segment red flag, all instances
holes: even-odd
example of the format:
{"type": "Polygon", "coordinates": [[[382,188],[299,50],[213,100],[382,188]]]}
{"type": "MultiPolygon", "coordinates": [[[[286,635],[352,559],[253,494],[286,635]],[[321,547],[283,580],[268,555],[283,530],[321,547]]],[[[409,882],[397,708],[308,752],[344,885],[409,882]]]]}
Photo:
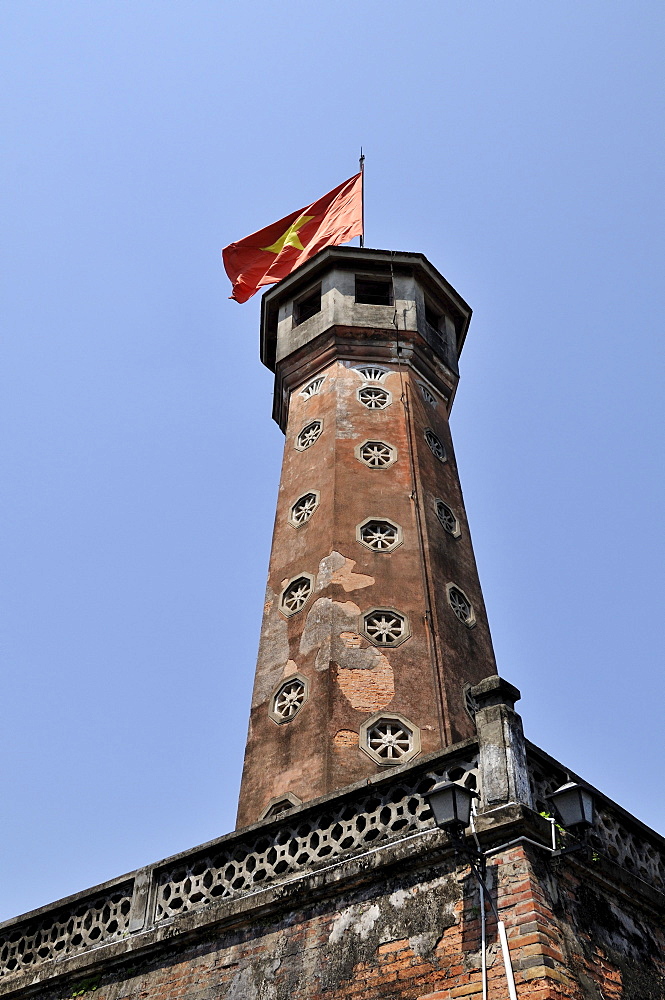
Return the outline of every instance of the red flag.
{"type": "Polygon", "coordinates": [[[362,172],[352,177],[314,203],[247,237],[224,248],[222,255],[225,270],[233,284],[231,298],[244,303],[263,286],[278,282],[324,247],[342,244],[362,234],[362,172]]]}

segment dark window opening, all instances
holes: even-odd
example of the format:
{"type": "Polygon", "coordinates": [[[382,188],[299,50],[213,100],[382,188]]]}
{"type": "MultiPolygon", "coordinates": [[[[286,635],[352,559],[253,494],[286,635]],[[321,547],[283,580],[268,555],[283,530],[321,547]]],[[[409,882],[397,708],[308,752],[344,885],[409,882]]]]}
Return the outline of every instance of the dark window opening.
{"type": "Polygon", "coordinates": [[[293,321],[294,325],[298,325],[317,313],[321,311],[321,288],[319,286],[294,303],[293,321]]]}
{"type": "Polygon", "coordinates": [[[381,279],[367,278],[356,276],[355,283],[355,299],[356,303],[383,305],[393,305],[392,282],[390,279],[381,279]]]}
{"type": "Polygon", "coordinates": [[[433,306],[426,301],[425,304],[425,317],[427,324],[438,332],[440,329],[440,323],[442,318],[442,314],[436,310],[433,306]]]}

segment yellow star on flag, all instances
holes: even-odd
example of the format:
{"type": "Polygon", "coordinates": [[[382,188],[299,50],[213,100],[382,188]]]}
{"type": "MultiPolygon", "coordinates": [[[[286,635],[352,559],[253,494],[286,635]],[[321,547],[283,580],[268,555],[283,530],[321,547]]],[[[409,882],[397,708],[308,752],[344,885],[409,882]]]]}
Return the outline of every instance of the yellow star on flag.
{"type": "Polygon", "coordinates": [[[304,215],[297,219],[275,243],[270,246],[262,248],[262,250],[274,253],[278,255],[285,246],[291,246],[299,250],[305,250],[298,235],[298,230],[315,217],[304,215]]]}

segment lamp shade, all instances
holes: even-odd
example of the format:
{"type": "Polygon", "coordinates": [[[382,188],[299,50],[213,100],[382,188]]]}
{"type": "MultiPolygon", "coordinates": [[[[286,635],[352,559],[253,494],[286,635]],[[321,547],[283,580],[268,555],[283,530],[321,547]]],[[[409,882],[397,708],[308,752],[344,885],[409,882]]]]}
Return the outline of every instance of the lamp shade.
{"type": "Polygon", "coordinates": [[[564,828],[577,827],[591,827],[594,822],[594,800],[591,791],[585,786],[573,781],[569,781],[551,794],[549,798],[553,805],[560,823],[564,828]]]}
{"type": "Polygon", "coordinates": [[[431,790],[424,795],[433,814],[437,826],[443,829],[464,829],[468,826],[470,821],[472,800],[477,794],[464,786],[454,782],[440,781],[431,790]]]}

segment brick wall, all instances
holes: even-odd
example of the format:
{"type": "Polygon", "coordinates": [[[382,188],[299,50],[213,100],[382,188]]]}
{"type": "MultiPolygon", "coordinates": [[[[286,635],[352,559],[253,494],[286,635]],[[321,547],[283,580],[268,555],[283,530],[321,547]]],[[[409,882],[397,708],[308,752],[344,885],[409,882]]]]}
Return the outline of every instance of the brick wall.
{"type": "MultiPolygon", "coordinates": [[[[482,996],[479,893],[467,865],[457,866],[451,856],[417,866],[414,854],[387,869],[380,867],[353,888],[344,880],[331,883],[321,899],[302,886],[283,893],[278,905],[247,912],[231,926],[209,927],[177,942],[166,939],[146,954],[137,953],[123,965],[84,972],[51,989],[20,991],[47,1000],[90,995],[99,1000],[337,1000],[442,1000],[482,996]]],[[[655,1000],[665,997],[663,929],[657,916],[640,896],[637,881],[633,891],[611,889],[607,873],[592,871],[595,861],[551,861],[541,850],[519,845],[490,859],[487,882],[507,929],[519,1000],[655,1000]]],[[[508,994],[494,917],[487,912],[489,998],[507,998],[508,994]]]]}

